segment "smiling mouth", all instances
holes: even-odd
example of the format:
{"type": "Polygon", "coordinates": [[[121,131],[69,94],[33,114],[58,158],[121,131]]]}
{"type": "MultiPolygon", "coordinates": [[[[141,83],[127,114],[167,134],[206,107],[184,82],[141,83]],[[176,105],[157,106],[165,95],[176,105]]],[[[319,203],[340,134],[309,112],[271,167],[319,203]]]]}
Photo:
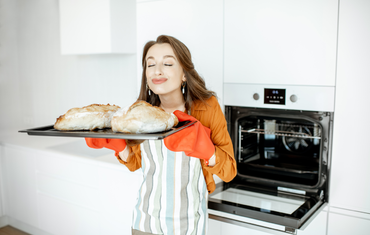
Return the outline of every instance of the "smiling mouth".
{"type": "Polygon", "coordinates": [[[168,80],[165,78],[161,78],[157,79],[152,79],[152,82],[155,84],[160,84],[165,82],[168,80]]]}

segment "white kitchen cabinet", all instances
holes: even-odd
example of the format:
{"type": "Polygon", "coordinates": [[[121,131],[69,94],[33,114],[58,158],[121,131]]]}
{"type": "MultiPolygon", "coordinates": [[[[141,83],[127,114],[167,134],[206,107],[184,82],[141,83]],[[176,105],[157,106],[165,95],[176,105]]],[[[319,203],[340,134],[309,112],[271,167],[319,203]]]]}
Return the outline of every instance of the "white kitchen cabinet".
{"type": "Polygon", "coordinates": [[[343,0],[340,5],[339,20],[338,51],[338,62],[337,77],[333,141],[332,160],[329,201],[330,205],[334,207],[370,214],[370,173],[369,169],[370,163],[369,135],[370,129],[369,117],[370,111],[368,102],[368,98],[370,83],[370,72],[369,68],[370,60],[370,2],[357,0],[343,0]]]}
{"type": "Polygon", "coordinates": [[[62,200],[39,193],[38,196],[39,216],[40,228],[54,235],[77,234],[75,235],[81,234],[98,235],[103,233],[99,230],[100,220],[100,216],[98,211],[93,211],[87,208],[82,207],[62,200]]]}
{"type": "Polygon", "coordinates": [[[59,0],[60,31],[61,43],[61,54],[88,54],[123,53],[131,54],[136,52],[136,0],[131,0],[59,0]]]}
{"type": "Polygon", "coordinates": [[[370,215],[366,213],[361,213],[353,211],[345,210],[337,208],[330,208],[329,218],[328,225],[328,230],[327,235],[368,235],[370,230],[370,215]]]}
{"type": "Polygon", "coordinates": [[[222,235],[222,222],[221,222],[217,220],[212,219],[208,219],[208,230],[207,235],[222,235]]]}
{"type": "MultiPolygon", "coordinates": [[[[43,151],[13,146],[3,146],[4,153],[1,157],[1,167],[4,184],[6,203],[6,216],[9,217],[10,224],[32,234],[51,234],[55,235],[76,234],[85,234],[94,235],[107,234],[118,235],[131,234],[132,210],[135,203],[142,176],[139,172],[130,172],[124,165],[110,164],[69,155],[53,151],[43,151]]],[[[112,151],[111,155],[112,161],[116,160],[112,151]]],[[[65,147],[78,145],[72,144],[65,147]]],[[[90,156],[94,158],[99,156],[90,156]]]]}
{"type": "Polygon", "coordinates": [[[4,181],[4,187],[6,206],[5,204],[7,216],[15,219],[32,226],[37,227],[38,225],[38,220],[37,209],[38,211],[35,171],[35,159],[37,155],[22,148],[4,147],[4,155],[1,160],[2,165],[1,165],[3,174],[2,177],[4,181]]]}
{"type": "MultiPolygon", "coordinates": [[[[0,167],[0,227],[4,226],[3,217],[5,214],[3,204],[4,206],[4,197],[3,184],[3,180],[4,182],[2,175],[3,177],[3,174],[2,167],[0,167]]],[[[2,161],[2,157],[4,153],[3,152],[4,148],[0,145],[0,166],[3,164],[2,161]]]]}
{"type": "Polygon", "coordinates": [[[36,172],[35,176],[37,184],[36,186],[39,223],[39,227],[43,230],[55,235],[74,234],[101,234],[99,229],[100,223],[100,205],[98,173],[99,167],[81,162],[48,155],[49,154],[38,154],[34,159],[36,164],[34,168],[36,172]]]}
{"type": "Polygon", "coordinates": [[[137,6],[137,12],[138,16],[137,23],[137,33],[138,41],[137,45],[138,61],[138,82],[140,85],[142,71],[141,58],[144,45],[149,41],[154,40],[160,35],[170,35],[182,41],[189,49],[191,53],[195,68],[205,81],[208,88],[216,92],[219,98],[219,102],[222,103],[223,83],[223,0],[216,0],[211,2],[207,0],[165,0],[163,1],[149,1],[139,2],[137,6]]]}
{"type": "Polygon", "coordinates": [[[240,83],[292,85],[334,86],[335,82],[338,0],[282,0],[278,1],[272,0],[225,0],[224,65],[224,83],[240,83]]]}
{"type": "MultiPolygon", "coordinates": [[[[136,172],[134,173],[125,169],[119,170],[107,168],[99,168],[99,186],[100,196],[102,199],[100,202],[100,210],[101,214],[100,221],[101,227],[104,232],[100,234],[119,235],[131,235],[131,226],[133,209],[136,203],[137,193],[141,184],[142,179],[142,175],[136,172]]],[[[121,168],[126,168],[123,164],[121,168]]]]}

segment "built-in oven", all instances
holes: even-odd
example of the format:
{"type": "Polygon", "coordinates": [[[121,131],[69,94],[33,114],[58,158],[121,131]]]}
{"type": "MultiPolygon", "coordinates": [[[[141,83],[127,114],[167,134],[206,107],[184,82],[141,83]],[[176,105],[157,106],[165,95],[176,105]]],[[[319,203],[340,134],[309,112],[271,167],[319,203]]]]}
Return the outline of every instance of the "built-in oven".
{"type": "Polygon", "coordinates": [[[275,232],[296,234],[299,229],[304,229],[324,207],[328,201],[328,188],[331,154],[332,126],[334,114],[334,87],[274,86],[239,84],[225,84],[224,96],[225,112],[228,128],[233,144],[238,173],[234,180],[228,183],[218,183],[215,191],[209,197],[210,218],[240,224],[252,224],[275,232]]]}

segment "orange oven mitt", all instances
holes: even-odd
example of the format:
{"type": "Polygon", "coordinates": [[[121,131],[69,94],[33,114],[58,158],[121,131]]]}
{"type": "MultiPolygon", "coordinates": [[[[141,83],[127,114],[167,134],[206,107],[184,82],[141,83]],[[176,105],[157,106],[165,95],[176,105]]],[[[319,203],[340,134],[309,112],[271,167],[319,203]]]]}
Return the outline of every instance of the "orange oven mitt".
{"type": "Polygon", "coordinates": [[[119,152],[122,152],[126,147],[126,141],[123,139],[114,139],[96,138],[85,138],[86,144],[91,148],[100,149],[104,147],[115,151],[115,155],[117,156],[119,152]]]}
{"type": "Polygon", "coordinates": [[[196,123],[173,134],[169,136],[164,139],[164,143],[169,150],[178,152],[183,151],[188,156],[194,157],[205,160],[206,165],[209,165],[209,160],[215,152],[215,147],[213,143],[210,138],[211,130],[203,125],[195,118],[183,112],[177,110],[173,113],[178,117],[179,122],[188,121],[196,121],[196,123]]]}

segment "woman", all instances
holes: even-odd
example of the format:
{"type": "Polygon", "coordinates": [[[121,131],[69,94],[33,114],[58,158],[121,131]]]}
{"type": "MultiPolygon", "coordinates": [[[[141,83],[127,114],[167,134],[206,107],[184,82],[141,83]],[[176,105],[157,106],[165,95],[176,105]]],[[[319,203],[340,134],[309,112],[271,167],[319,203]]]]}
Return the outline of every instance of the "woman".
{"type": "Polygon", "coordinates": [[[190,52],[184,44],[175,38],[161,34],[155,41],[150,41],[144,46],[142,61],[143,68],[141,89],[138,100],[144,100],[163,109],[167,112],[175,114],[180,121],[191,120],[199,120],[195,124],[180,131],[162,140],[154,140],[146,141],[138,145],[126,144],[125,140],[108,140],[99,144],[96,139],[86,139],[88,146],[95,148],[105,147],[115,150],[118,160],[132,171],[142,168],[144,177],[138,196],[137,203],[134,210],[132,228],[133,234],[206,234],[208,216],[207,211],[207,195],[215,190],[214,173],[227,183],[236,176],[236,165],[231,140],[226,125],[226,121],[214,92],[207,90],[204,81],[197,73],[192,62],[190,52]]]}

